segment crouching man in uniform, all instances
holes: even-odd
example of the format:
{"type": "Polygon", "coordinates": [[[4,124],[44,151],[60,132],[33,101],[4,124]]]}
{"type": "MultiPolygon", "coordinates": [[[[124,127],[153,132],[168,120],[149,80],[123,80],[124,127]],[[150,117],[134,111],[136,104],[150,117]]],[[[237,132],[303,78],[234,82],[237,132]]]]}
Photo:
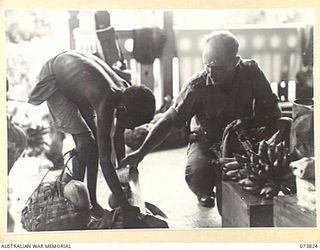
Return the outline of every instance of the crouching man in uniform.
{"type": "Polygon", "coordinates": [[[290,126],[286,121],[278,123],[281,113],[276,97],[272,92],[268,81],[254,60],[242,60],[238,55],[239,44],[235,36],[228,31],[218,31],[212,33],[207,37],[202,56],[204,66],[204,70],[189,80],[184,86],[173,105],[157,123],[149,133],[141,147],[121,161],[121,166],[129,165],[136,167],[150,151],[164,140],[173,126],[178,128],[190,123],[191,119],[196,126],[191,126],[191,134],[187,154],[187,164],[185,172],[185,179],[190,189],[197,197],[199,204],[206,207],[215,207],[215,195],[214,188],[219,180],[219,172],[210,163],[212,159],[210,148],[214,145],[221,144],[223,133],[228,124],[238,128],[244,128],[249,131],[253,128],[265,127],[260,134],[269,137],[280,127],[286,129],[288,134],[290,126]]]}
{"type": "Polygon", "coordinates": [[[115,196],[121,208],[125,227],[132,227],[140,210],[130,205],[123,192],[115,170],[116,164],[111,157],[113,146],[115,150],[117,161],[125,157],[124,128],[131,129],[148,122],[153,118],[155,110],[155,99],[153,93],[147,88],[143,86],[132,86],[118,75],[103,61],[92,55],[87,55],[74,51],[62,53],[51,59],[43,66],[40,75],[40,80],[29,96],[29,103],[38,105],[46,100],[49,109],[51,126],[62,132],[71,134],[75,143],[77,156],[73,166],[73,179],[83,181],[87,170],[87,184],[92,205],[92,216],[101,217],[104,211],[97,201],[96,191],[98,164],[99,159],[103,175],[110,189],[115,196]]]}

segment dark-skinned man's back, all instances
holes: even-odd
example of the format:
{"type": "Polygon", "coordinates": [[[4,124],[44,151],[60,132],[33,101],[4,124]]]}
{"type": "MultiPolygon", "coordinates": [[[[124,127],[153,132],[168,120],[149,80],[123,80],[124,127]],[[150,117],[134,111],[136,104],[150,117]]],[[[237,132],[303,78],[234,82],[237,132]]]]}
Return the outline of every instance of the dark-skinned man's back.
{"type": "Polygon", "coordinates": [[[152,92],[144,86],[132,86],[113,71],[107,64],[97,57],[74,51],[64,52],[49,60],[42,68],[39,82],[30,94],[29,102],[38,105],[46,100],[49,109],[51,126],[55,129],[62,132],[72,134],[76,146],[77,160],[73,165],[73,178],[83,181],[87,170],[87,184],[93,209],[99,217],[103,214],[103,208],[97,203],[96,190],[98,163],[99,158],[103,175],[110,189],[117,199],[123,212],[125,221],[126,214],[138,213],[129,204],[122,190],[111,157],[113,143],[114,145],[118,162],[125,156],[125,149],[123,131],[127,128],[131,128],[148,122],[153,118],[155,107],[155,101],[152,92]],[[149,104],[147,109],[143,106],[149,104]]]}

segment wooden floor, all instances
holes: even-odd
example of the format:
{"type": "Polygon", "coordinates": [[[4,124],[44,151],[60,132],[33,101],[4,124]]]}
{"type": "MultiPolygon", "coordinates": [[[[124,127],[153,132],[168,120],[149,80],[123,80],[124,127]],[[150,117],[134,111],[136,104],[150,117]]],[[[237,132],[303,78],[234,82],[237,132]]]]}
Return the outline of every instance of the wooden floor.
{"type": "MultiPolygon", "coordinates": [[[[156,152],[149,154],[139,166],[141,187],[144,199],[156,205],[168,215],[169,219],[170,228],[176,229],[199,228],[217,228],[221,227],[221,218],[218,213],[216,207],[210,209],[199,206],[196,198],[189,189],[184,179],[184,170],[186,159],[186,148],[175,149],[156,152]]],[[[37,159],[21,158],[17,161],[10,174],[8,180],[8,188],[10,196],[10,210],[13,215],[15,222],[14,232],[23,232],[20,223],[20,214],[24,204],[28,197],[39,183],[42,177],[46,172],[51,162],[41,157],[37,159]]],[[[98,199],[101,205],[109,210],[107,199],[110,192],[102,176],[101,170],[99,170],[98,187],[98,199]]],[[[45,178],[48,180],[53,179],[60,171],[53,171],[45,178]]],[[[69,146],[67,142],[66,148],[69,146]]]]}

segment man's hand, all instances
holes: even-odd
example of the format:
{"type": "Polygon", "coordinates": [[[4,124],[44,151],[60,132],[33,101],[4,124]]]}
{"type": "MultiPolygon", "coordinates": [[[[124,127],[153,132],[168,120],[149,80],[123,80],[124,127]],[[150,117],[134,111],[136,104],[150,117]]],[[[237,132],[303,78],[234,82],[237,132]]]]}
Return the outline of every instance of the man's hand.
{"type": "Polygon", "coordinates": [[[135,151],[127,156],[123,159],[121,160],[120,164],[120,168],[125,167],[129,165],[131,169],[132,168],[137,168],[139,163],[142,161],[143,157],[140,151],[135,151]]]}
{"type": "Polygon", "coordinates": [[[246,125],[244,121],[240,119],[237,119],[235,120],[229,124],[235,132],[235,133],[243,148],[247,151],[251,151],[253,146],[252,143],[252,139],[247,130],[247,129],[246,125]]]}

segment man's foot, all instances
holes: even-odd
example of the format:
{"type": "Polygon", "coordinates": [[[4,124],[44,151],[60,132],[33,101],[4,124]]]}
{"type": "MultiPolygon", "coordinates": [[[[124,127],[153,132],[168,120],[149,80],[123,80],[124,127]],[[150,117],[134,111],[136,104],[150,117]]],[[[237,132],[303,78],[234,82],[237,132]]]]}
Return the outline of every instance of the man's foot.
{"type": "Polygon", "coordinates": [[[208,194],[203,196],[198,196],[198,200],[200,205],[204,207],[211,208],[215,206],[215,197],[214,193],[210,193],[212,194],[208,194]]]}
{"type": "Polygon", "coordinates": [[[103,209],[99,204],[95,204],[90,210],[91,216],[96,218],[100,218],[103,217],[103,216],[106,212],[108,210],[103,209]]]}

